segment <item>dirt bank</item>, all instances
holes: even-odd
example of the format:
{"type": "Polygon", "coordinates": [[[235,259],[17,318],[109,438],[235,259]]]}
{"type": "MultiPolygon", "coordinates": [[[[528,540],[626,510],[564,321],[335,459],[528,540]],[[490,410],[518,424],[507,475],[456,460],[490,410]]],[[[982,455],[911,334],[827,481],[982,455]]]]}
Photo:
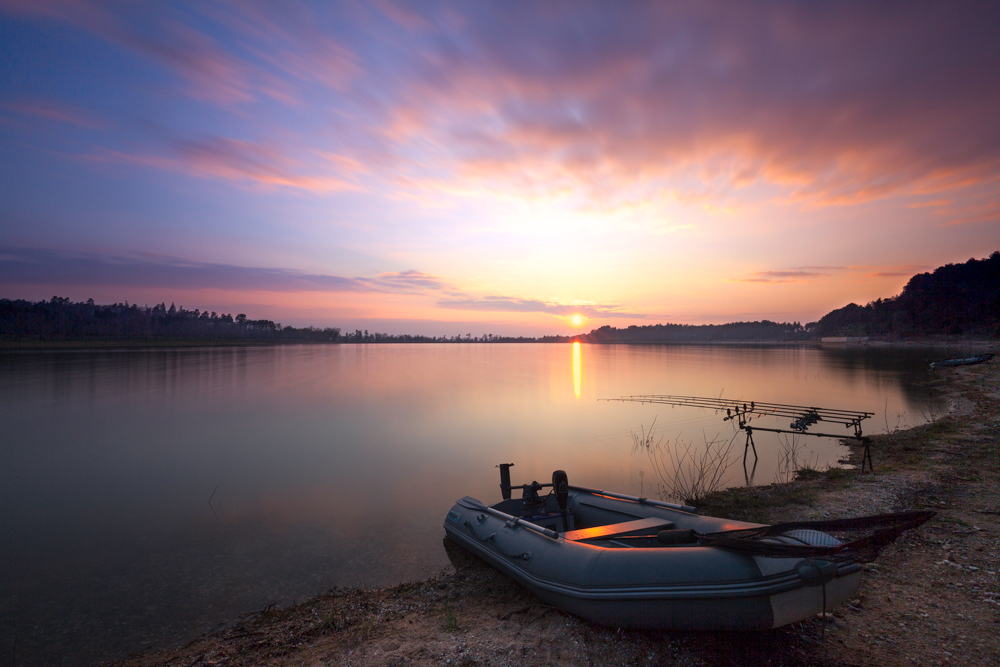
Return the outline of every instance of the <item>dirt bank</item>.
{"type": "Polygon", "coordinates": [[[789,484],[722,492],[703,505],[703,512],[767,522],[824,517],[843,517],[925,507],[939,512],[932,521],[893,544],[865,572],[857,601],[834,611],[823,635],[819,618],[766,633],[718,633],[618,631],[589,624],[547,606],[485,564],[451,547],[453,568],[428,581],[377,590],[337,590],[292,608],[268,610],[248,617],[234,626],[178,649],[137,656],[118,664],[130,667],[220,665],[868,665],[1000,664],[1000,392],[1000,365],[994,363],[935,372],[927,380],[951,400],[951,413],[932,424],[874,438],[875,474],[860,476],[855,472],[829,471],[789,484]]]}

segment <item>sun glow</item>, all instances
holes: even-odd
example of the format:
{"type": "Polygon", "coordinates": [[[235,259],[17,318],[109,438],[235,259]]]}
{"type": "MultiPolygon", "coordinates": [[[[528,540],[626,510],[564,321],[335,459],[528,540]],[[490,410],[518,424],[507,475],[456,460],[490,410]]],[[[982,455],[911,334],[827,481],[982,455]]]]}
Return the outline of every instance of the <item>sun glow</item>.
{"type": "Polygon", "coordinates": [[[570,322],[573,327],[581,327],[585,323],[587,318],[579,313],[573,314],[570,318],[570,322]]]}

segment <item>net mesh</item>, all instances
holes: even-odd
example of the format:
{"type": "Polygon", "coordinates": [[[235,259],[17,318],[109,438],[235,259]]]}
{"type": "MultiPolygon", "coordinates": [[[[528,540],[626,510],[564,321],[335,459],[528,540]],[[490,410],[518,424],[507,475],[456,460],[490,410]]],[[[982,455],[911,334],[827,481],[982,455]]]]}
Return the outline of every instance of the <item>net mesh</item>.
{"type": "Polygon", "coordinates": [[[920,526],[936,514],[931,511],[912,511],[836,520],[789,522],[755,528],[698,535],[699,544],[713,546],[760,556],[779,557],[823,558],[836,561],[872,562],[883,549],[897,539],[903,532],[920,526]]]}

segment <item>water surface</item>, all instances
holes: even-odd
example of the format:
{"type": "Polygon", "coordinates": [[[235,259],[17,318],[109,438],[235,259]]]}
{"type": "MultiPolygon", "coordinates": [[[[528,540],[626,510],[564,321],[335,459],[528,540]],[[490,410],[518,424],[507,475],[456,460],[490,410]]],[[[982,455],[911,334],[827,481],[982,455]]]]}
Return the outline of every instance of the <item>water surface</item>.
{"type": "MultiPolygon", "coordinates": [[[[655,476],[646,460],[633,454],[630,433],[656,422],[658,436],[697,444],[734,436],[732,425],[705,411],[596,400],[628,394],[654,393],[711,396],[871,411],[868,432],[918,423],[941,408],[919,388],[934,352],[857,348],[442,344],[438,345],[361,345],[14,353],[0,354],[0,417],[2,424],[0,594],[0,661],[8,661],[16,638],[18,664],[90,664],[147,648],[177,644],[271,603],[287,604],[335,586],[392,584],[428,576],[448,563],[441,542],[443,516],[456,498],[470,494],[490,503],[499,499],[497,463],[514,462],[514,482],[547,481],[554,469],[566,469],[571,483],[655,495],[655,476]]],[[[780,445],[760,433],[754,483],[770,483],[778,473],[780,445]]],[[[816,467],[835,464],[846,452],[835,442],[813,438],[801,455],[816,467]]],[[[747,483],[739,463],[725,475],[728,486],[747,483]]],[[[743,455],[740,435],[734,453],[743,455]]]]}

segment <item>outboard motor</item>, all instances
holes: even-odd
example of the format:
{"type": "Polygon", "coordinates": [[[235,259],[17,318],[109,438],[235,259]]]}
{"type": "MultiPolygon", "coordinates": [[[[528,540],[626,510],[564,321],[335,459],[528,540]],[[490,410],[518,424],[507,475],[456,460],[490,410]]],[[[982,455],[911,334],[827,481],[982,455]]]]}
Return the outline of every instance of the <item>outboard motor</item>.
{"type": "Polygon", "coordinates": [[[552,478],[552,487],[557,499],[559,509],[564,512],[568,509],[568,478],[566,473],[561,470],[553,471],[552,478]]]}
{"type": "Polygon", "coordinates": [[[568,478],[566,473],[561,470],[553,471],[552,478],[552,486],[562,517],[563,533],[571,529],[571,524],[575,525],[575,522],[571,522],[567,517],[571,518],[568,508],[568,478]]]}

